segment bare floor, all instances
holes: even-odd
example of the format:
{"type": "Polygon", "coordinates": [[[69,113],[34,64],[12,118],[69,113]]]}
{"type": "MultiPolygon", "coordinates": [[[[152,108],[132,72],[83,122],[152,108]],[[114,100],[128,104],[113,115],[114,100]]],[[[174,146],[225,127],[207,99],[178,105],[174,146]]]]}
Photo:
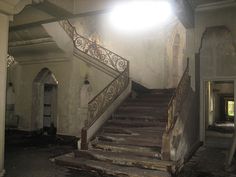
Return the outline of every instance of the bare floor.
{"type": "MultiPolygon", "coordinates": [[[[6,150],[5,165],[6,173],[5,177],[101,177],[103,176],[93,172],[89,173],[75,169],[65,168],[67,167],[58,166],[53,163],[53,158],[62,154],[68,153],[72,151],[76,148],[75,141],[66,141],[58,137],[42,136],[36,135],[38,136],[21,135],[13,133],[7,133],[6,140],[6,150]]],[[[201,147],[192,158],[185,166],[179,175],[179,177],[236,177],[236,163],[230,171],[226,171],[224,165],[225,160],[227,151],[221,148],[201,147]]]]}
{"type": "Polygon", "coordinates": [[[9,133],[6,137],[6,146],[5,165],[6,173],[5,177],[97,177],[97,175],[95,174],[59,166],[55,165],[52,161],[53,161],[53,157],[66,153],[71,152],[75,147],[74,143],[70,142],[66,142],[62,139],[58,140],[58,138],[46,136],[29,136],[9,133]]]}
{"type": "Polygon", "coordinates": [[[185,166],[182,171],[180,175],[182,177],[236,177],[236,164],[234,163],[230,169],[225,170],[225,163],[227,152],[226,150],[221,148],[205,147],[201,147],[192,158],[185,166]]]}

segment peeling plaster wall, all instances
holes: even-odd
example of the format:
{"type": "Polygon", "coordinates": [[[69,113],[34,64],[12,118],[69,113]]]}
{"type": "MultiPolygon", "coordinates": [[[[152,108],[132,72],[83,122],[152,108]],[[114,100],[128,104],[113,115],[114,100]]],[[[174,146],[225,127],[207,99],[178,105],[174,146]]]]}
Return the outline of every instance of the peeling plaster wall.
{"type": "Polygon", "coordinates": [[[70,129],[72,130],[71,134],[80,136],[81,130],[84,126],[85,121],[87,117],[87,109],[80,107],[80,99],[81,93],[80,95],[81,87],[82,87],[86,76],[89,81],[91,86],[91,94],[90,99],[92,99],[111,82],[114,78],[93,67],[90,65],[75,57],[74,56],[73,65],[73,72],[70,79],[71,81],[70,93],[72,98],[69,103],[69,109],[71,117],[72,117],[71,122],[69,128],[70,129]]]}
{"type": "Polygon", "coordinates": [[[153,29],[146,32],[135,32],[129,33],[115,29],[112,25],[108,20],[109,14],[100,15],[76,18],[71,20],[72,24],[76,27],[78,33],[92,40],[96,41],[103,46],[108,49],[129,60],[130,62],[130,75],[133,80],[144,86],[148,88],[168,88],[173,87],[172,78],[173,63],[172,58],[172,47],[175,34],[179,33],[181,37],[179,53],[179,59],[178,66],[173,66],[179,68],[179,79],[182,75],[182,73],[185,63],[182,58],[185,58],[185,28],[180,23],[177,19],[173,19],[169,24],[163,27],[157,27],[153,29]]]}
{"type": "MultiPolygon", "coordinates": [[[[206,10],[200,11],[195,12],[195,27],[192,29],[188,29],[187,32],[186,44],[187,42],[186,54],[190,59],[190,71],[192,78],[192,82],[191,84],[193,89],[195,90],[195,55],[197,52],[198,54],[201,47],[202,39],[203,35],[207,28],[217,26],[223,26],[227,27],[232,34],[232,39],[234,44],[235,44],[236,36],[236,25],[235,21],[236,13],[236,8],[235,6],[233,7],[227,7],[219,9],[206,10]]],[[[232,63],[231,63],[226,66],[222,67],[227,73],[227,66],[232,65],[232,63]]],[[[213,68],[211,63],[206,63],[207,67],[212,68],[213,68]]]]}
{"type": "Polygon", "coordinates": [[[201,49],[200,50],[200,63],[201,73],[200,77],[203,78],[210,78],[221,77],[236,76],[236,54],[235,50],[234,41],[231,31],[226,28],[228,27],[222,26],[218,26],[220,27],[215,27],[207,28],[203,36],[201,49]]]}
{"type": "Polygon", "coordinates": [[[199,121],[196,115],[197,108],[196,101],[196,96],[195,92],[190,89],[185,101],[183,105],[183,108],[177,120],[174,128],[172,134],[170,141],[171,143],[171,160],[178,161],[183,163],[185,157],[193,148],[199,141],[199,121]]]}
{"type": "Polygon", "coordinates": [[[31,124],[34,120],[33,114],[31,117],[32,111],[32,91],[33,81],[42,68],[48,68],[55,76],[58,81],[57,106],[57,133],[60,134],[67,135],[80,136],[81,129],[84,125],[84,118],[81,111],[79,107],[80,103],[80,90],[83,84],[86,75],[88,75],[88,78],[92,86],[92,97],[102,90],[112,79],[110,76],[108,76],[101,71],[88,65],[84,62],[75,57],[71,60],[65,59],[64,61],[56,62],[54,60],[43,63],[18,64],[9,70],[9,74],[8,81],[13,83],[15,91],[16,102],[15,105],[15,114],[20,116],[19,128],[20,130],[33,131],[31,124]]]}
{"type": "MultiPolygon", "coordinates": [[[[195,76],[195,72],[197,72],[196,67],[199,61],[195,61],[195,56],[199,53],[202,46],[202,41],[203,35],[207,28],[219,26],[224,26],[230,31],[232,38],[230,39],[231,43],[235,46],[236,34],[236,25],[235,21],[236,13],[236,6],[228,7],[211,9],[198,11],[195,11],[195,24],[193,29],[187,29],[186,42],[187,47],[186,50],[186,56],[190,58],[190,65],[191,85],[194,91],[200,91],[200,102],[199,104],[200,108],[199,113],[200,111],[200,140],[203,141],[205,140],[205,124],[203,108],[204,104],[204,95],[203,90],[204,86],[202,85],[203,81],[199,80],[199,76],[195,76]],[[196,89],[195,86],[198,86],[200,90],[196,89]],[[200,82],[201,83],[196,83],[196,80],[200,82]]],[[[235,64],[236,59],[233,55],[229,56],[216,56],[221,52],[220,49],[215,49],[215,52],[212,52],[212,61],[219,61],[217,65],[216,64],[217,62],[213,63],[208,60],[201,60],[202,64],[200,65],[205,68],[200,68],[200,73],[201,77],[209,80],[213,80],[217,78],[224,78],[226,77],[235,78],[236,74],[235,70],[236,62],[235,64]],[[222,65],[219,64],[222,63],[222,65]]],[[[209,50],[206,47],[205,51],[211,51],[214,44],[213,40],[208,44],[209,50]]],[[[204,56],[211,56],[210,52],[204,56]]],[[[196,57],[197,60],[202,57],[196,57]]],[[[226,39],[224,43],[227,43],[226,39]]]]}
{"type": "Polygon", "coordinates": [[[12,81],[15,89],[16,101],[15,110],[15,114],[20,115],[19,129],[23,130],[27,130],[32,131],[31,123],[32,125],[33,114],[31,118],[32,102],[32,95],[33,95],[32,91],[33,81],[39,72],[45,67],[52,71],[58,81],[58,117],[57,124],[58,132],[63,134],[67,131],[68,127],[68,121],[65,120],[68,118],[69,111],[68,113],[68,103],[70,98],[68,90],[70,84],[69,79],[71,73],[68,71],[71,71],[72,65],[71,61],[66,61],[62,62],[53,62],[33,64],[18,64],[12,74],[12,81]]]}

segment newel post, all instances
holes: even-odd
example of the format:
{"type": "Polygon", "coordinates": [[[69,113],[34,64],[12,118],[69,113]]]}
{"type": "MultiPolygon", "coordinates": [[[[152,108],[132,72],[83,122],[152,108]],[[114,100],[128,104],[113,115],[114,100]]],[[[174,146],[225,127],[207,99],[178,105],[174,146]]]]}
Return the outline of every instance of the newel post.
{"type": "Polygon", "coordinates": [[[84,128],[82,128],[81,135],[81,150],[88,150],[88,141],[87,134],[87,130],[84,126],[84,128]]]}
{"type": "Polygon", "coordinates": [[[170,160],[170,134],[166,131],[165,131],[162,137],[162,151],[161,149],[162,160],[170,160]]]}

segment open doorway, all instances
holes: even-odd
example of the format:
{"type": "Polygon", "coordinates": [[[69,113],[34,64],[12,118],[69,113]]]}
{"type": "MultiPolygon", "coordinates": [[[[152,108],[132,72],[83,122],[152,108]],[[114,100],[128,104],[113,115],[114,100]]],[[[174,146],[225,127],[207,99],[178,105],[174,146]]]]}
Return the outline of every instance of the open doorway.
{"type": "Polygon", "coordinates": [[[231,140],[232,135],[234,132],[234,121],[235,117],[234,110],[234,81],[206,81],[205,84],[205,117],[206,145],[211,146],[225,148],[229,147],[231,140]]]}
{"type": "Polygon", "coordinates": [[[55,131],[56,121],[56,101],[57,89],[57,85],[53,84],[49,84],[48,83],[44,84],[44,92],[43,109],[43,130],[49,134],[54,134],[57,132],[51,132],[54,130],[55,131]]]}
{"type": "Polygon", "coordinates": [[[33,131],[42,130],[44,134],[45,133],[50,134],[56,134],[57,120],[57,94],[58,82],[56,78],[52,72],[48,69],[44,67],[38,74],[34,80],[33,85],[33,92],[32,113],[32,119],[31,119],[33,131]]]}

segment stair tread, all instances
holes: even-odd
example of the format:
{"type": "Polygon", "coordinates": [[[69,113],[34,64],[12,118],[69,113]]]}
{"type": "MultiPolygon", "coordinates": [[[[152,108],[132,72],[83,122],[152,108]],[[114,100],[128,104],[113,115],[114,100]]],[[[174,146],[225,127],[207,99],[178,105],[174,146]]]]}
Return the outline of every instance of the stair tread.
{"type": "Polygon", "coordinates": [[[138,139],[145,139],[145,137],[148,137],[149,141],[150,139],[153,140],[157,139],[162,138],[163,132],[151,133],[153,132],[144,132],[138,133],[126,134],[118,133],[120,134],[114,133],[107,133],[102,132],[99,136],[113,137],[120,138],[133,138],[131,137],[138,139]]]}
{"type": "Polygon", "coordinates": [[[168,106],[168,103],[170,102],[163,102],[165,103],[161,102],[162,103],[157,102],[153,102],[147,101],[145,102],[143,101],[128,100],[121,105],[123,106],[128,106],[126,105],[131,106],[136,106],[134,105],[143,106],[151,106],[160,107],[164,107],[168,106]]]}
{"type": "Polygon", "coordinates": [[[168,104],[170,99],[159,100],[147,98],[143,97],[145,98],[133,98],[135,99],[131,98],[127,99],[126,102],[131,103],[142,102],[146,103],[161,104],[168,104]]]}
{"type": "Polygon", "coordinates": [[[96,150],[92,149],[94,150],[82,151],[75,151],[75,155],[79,158],[88,157],[90,156],[91,160],[98,160],[111,162],[114,164],[124,165],[129,166],[134,166],[141,167],[147,169],[154,169],[163,171],[167,171],[169,168],[174,166],[174,162],[161,160],[157,157],[144,157],[136,156],[135,154],[131,154],[126,152],[112,152],[106,151],[96,150]]]}
{"type": "Polygon", "coordinates": [[[150,138],[149,139],[141,137],[125,137],[109,136],[105,136],[102,135],[98,136],[99,141],[105,141],[112,142],[118,144],[131,145],[135,146],[152,147],[161,147],[162,143],[161,139],[157,138],[156,139],[150,138]]]}
{"type": "Polygon", "coordinates": [[[108,162],[104,162],[100,161],[77,158],[76,158],[72,156],[68,156],[64,155],[64,156],[57,157],[55,160],[56,163],[60,165],[67,165],[78,168],[88,170],[93,170],[97,171],[101,174],[104,174],[118,176],[126,175],[128,177],[168,177],[170,176],[168,172],[161,171],[155,170],[145,169],[141,169],[137,167],[130,167],[118,165],[115,165],[108,162]]]}
{"type": "Polygon", "coordinates": [[[167,108],[166,110],[162,109],[161,110],[159,109],[151,110],[153,109],[119,109],[113,114],[116,115],[122,114],[129,115],[138,115],[138,116],[143,115],[158,116],[156,117],[167,115],[167,108]]]}
{"type": "Polygon", "coordinates": [[[156,119],[160,118],[165,119],[165,115],[167,115],[167,113],[165,112],[161,113],[151,112],[141,112],[143,113],[135,112],[117,112],[112,115],[115,117],[128,117],[143,118],[152,119],[156,119]]]}
{"type": "Polygon", "coordinates": [[[102,130],[103,133],[107,133],[122,134],[128,134],[126,135],[135,134],[140,134],[138,135],[145,134],[149,134],[149,133],[154,135],[157,134],[161,133],[165,130],[163,129],[165,128],[161,129],[158,127],[147,127],[149,128],[143,127],[130,127],[126,128],[128,127],[123,128],[125,127],[113,126],[104,126],[102,130]]]}
{"type": "Polygon", "coordinates": [[[150,118],[150,119],[148,118],[144,119],[146,118],[137,117],[139,118],[131,117],[122,117],[124,118],[118,116],[116,117],[108,120],[107,123],[112,123],[123,124],[128,123],[126,124],[133,123],[135,126],[136,122],[137,124],[142,123],[143,123],[144,126],[146,122],[147,123],[151,123],[150,126],[151,127],[155,126],[157,127],[166,125],[167,121],[166,119],[150,118]]]}
{"type": "Polygon", "coordinates": [[[161,129],[165,128],[166,124],[167,121],[163,120],[163,121],[158,120],[152,121],[148,121],[147,119],[145,120],[146,119],[140,120],[142,119],[136,120],[138,119],[134,120],[129,120],[131,119],[127,120],[111,119],[106,122],[106,125],[113,125],[125,127],[151,127],[155,126],[160,129],[161,129]],[[143,121],[144,120],[146,121],[143,121]]]}
{"type": "Polygon", "coordinates": [[[167,109],[167,106],[165,105],[161,105],[157,107],[157,106],[151,104],[147,105],[126,105],[126,102],[125,102],[119,107],[121,108],[125,108],[130,109],[128,108],[133,109],[159,109],[157,108],[162,109],[167,109]]]}
{"type": "Polygon", "coordinates": [[[126,152],[135,153],[139,153],[139,155],[146,154],[144,155],[149,154],[149,156],[155,156],[160,153],[161,149],[161,148],[157,146],[155,147],[146,147],[130,145],[118,144],[113,142],[109,142],[99,141],[95,143],[92,143],[93,148],[99,149],[103,149],[108,151],[121,152],[128,151],[126,152]]]}

